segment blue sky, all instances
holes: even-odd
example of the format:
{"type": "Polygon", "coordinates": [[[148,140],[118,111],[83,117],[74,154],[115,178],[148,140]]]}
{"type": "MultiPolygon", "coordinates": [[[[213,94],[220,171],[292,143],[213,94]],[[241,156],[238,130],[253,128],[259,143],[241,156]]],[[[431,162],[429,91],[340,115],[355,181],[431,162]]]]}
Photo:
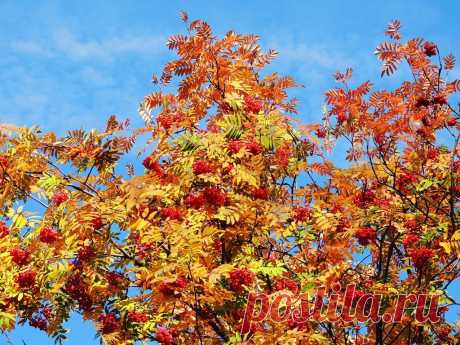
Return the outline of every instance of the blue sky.
{"type": "MultiPolygon", "coordinates": [[[[293,76],[306,87],[292,93],[300,99],[300,117],[307,122],[318,121],[321,117],[322,93],[334,85],[332,74],[349,66],[355,70],[355,81],[374,80],[377,86],[393,85],[404,76],[398,75],[391,81],[379,81],[380,65],[372,54],[375,47],[383,38],[383,30],[390,20],[399,19],[403,22],[403,36],[421,36],[438,43],[442,52],[460,55],[458,15],[460,3],[454,0],[434,1],[310,1],[221,1],[160,1],[150,0],[122,1],[33,1],[1,0],[0,5],[0,81],[0,121],[22,125],[40,124],[43,129],[61,133],[70,128],[88,128],[101,126],[109,114],[131,119],[134,125],[141,125],[136,109],[144,95],[152,90],[150,74],[160,72],[162,64],[172,57],[165,45],[168,35],[184,32],[184,27],[178,17],[179,10],[186,10],[193,19],[200,18],[209,22],[219,35],[231,29],[240,32],[255,33],[261,36],[263,46],[277,49],[280,55],[270,69],[293,76]]],[[[73,329],[68,344],[96,344],[91,326],[73,318],[70,325],[73,329]]],[[[23,338],[28,345],[53,343],[37,332],[26,327],[19,329],[12,334],[13,344],[20,344],[23,338]]],[[[453,74],[460,75],[458,68],[453,74]]]]}

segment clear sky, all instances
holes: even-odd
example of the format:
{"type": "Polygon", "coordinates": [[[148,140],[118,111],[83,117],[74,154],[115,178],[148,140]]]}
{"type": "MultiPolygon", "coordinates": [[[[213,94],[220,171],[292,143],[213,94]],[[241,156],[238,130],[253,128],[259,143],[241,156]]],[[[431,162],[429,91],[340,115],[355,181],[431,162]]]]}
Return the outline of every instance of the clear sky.
{"type": "MultiPolygon", "coordinates": [[[[192,19],[200,18],[209,22],[219,35],[230,30],[261,35],[263,46],[278,49],[280,56],[271,68],[283,74],[293,75],[305,88],[293,92],[300,99],[300,116],[305,122],[319,121],[324,91],[334,85],[332,74],[349,66],[355,70],[356,83],[370,79],[378,86],[393,85],[404,77],[398,75],[390,82],[380,81],[379,74],[380,65],[372,54],[375,47],[383,38],[383,30],[390,19],[402,20],[404,37],[420,36],[438,43],[441,53],[453,52],[460,59],[460,28],[458,24],[460,5],[459,0],[427,1],[339,1],[285,1],[232,0],[196,1],[115,0],[111,1],[84,0],[72,1],[0,0],[0,121],[22,125],[40,124],[43,130],[53,130],[61,133],[70,128],[88,128],[101,126],[109,114],[131,119],[134,125],[141,123],[136,111],[143,96],[152,90],[150,79],[152,72],[160,72],[162,64],[172,57],[165,45],[168,35],[185,32],[178,15],[180,10],[186,10],[192,19]]],[[[72,329],[67,345],[97,344],[91,325],[74,318],[69,325],[72,329]]],[[[12,334],[13,344],[44,345],[53,343],[37,331],[22,326],[12,334]]],[[[460,78],[460,69],[453,71],[460,78]]],[[[0,345],[5,342],[0,334],[0,345]]],[[[459,283],[454,288],[460,290],[459,283]]]]}

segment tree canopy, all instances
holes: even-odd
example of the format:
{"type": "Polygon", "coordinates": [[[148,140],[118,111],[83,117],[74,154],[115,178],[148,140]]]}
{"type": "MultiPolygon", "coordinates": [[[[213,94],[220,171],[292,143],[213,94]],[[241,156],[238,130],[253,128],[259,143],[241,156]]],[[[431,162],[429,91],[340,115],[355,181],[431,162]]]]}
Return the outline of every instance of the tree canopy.
{"type": "Polygon", "coordinates": [[[403,62],[411,77],[392,90],[373,90],[369,80],[353,88],[351,68],[334,76],[339,86],[326,92],[323,123],[305,125],[296,114],[297,100],[289,98],[288,89],[299,85],[291,78],[263,70],[277,54],[273,49],[263,53],[256,36],[229,32],[219,39],[204,20],[191,21],[182,13],[188,34],[169,37],[167,47],[177,53],[177,58],[167,63],[160,77],[153,77],[156,91],[146,96],[138,109],[146,125],[132,130],[128,123],[111,115],[104,130],[71,130],[63,137],[38,129],[1,125],[0,151],[0,329],[10,331],[18,321],[45,331],[59,343],[66,339],[63,324],[75,310],[93,323],[105,344],[133,344],[137,341],[157,341],[163,344],[453,344],[459,328],[445,319],[445,311],[457,302],[449,295],[448,286],[459,277],[460,239],[458,202],[460,197],[459,109],[450,102],[460,91],[460,80],[448,80],[456,60],[451,54],[443,57],[435,44],[419,38],[402,41],[399,21],[392,21],[385,33],[389,40],[379,45],[375,53],[382,64],[382,76],[391,76],[403,62]],[[356,285],[356,295],[383,294],[381,311],[394,311],[399,294],[439,295],[440,322],[416,322],[414,309],[406,311],[400,322],[312,319],[305,322],[264,320],[242,327],[250,291],[272,295],[308,293],[323,285],[329,292],[338,281],[342,287],[356,285]],[[327,158],[336,141],[347,142],[347,168],[340,168],[327,158]],[[134,157],[133,146],[142,139],[145,144],[137,159],[143,163],[120,166],[122,156],[134,157]],[[34,214],[27,207],[34,202],[42,209],[34,214]]]}

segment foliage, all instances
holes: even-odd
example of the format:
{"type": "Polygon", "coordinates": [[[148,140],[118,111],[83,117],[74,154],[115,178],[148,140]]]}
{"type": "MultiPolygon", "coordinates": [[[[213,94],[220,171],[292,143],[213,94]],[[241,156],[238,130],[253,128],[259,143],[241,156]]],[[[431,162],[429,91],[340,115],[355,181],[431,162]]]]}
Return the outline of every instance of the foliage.
{"type": "Polygon", "coordinates": [[[314,286],[353,283],[363,292],[388,293],[384,308],[392,310],[398,293],[443,293],[442,304],[455,304],[446,289],[459,275],[460,239],[458,204],[459,194],[459,111],[449,103],[449,98],[460,91],[460,80],[449,81],[445,72],[454,69],[455,59],[451,54],[441,59],[436,45],[418,38],[401,42],[400,22],[392,22],[386,32],[391,41],[380,44],[375,53],[383,63],[382,76],[394,73],[400,63],[407,62],[413,79],[395,89],[372,92],[370,81],[355,88],[350,87],[351,69],[335,76],[341,87],[327,91],[324,124],[304,125],[287,113],[295,113],[295,101],[288,98],[287,90],[297,85],[293,79],[273,73],[266,75],[262,70],[276,55],[275,51],[262,52],[256,36],[229,32],[219,40],[205,21],[191,21],[182,13],[189,34],[170,37],[168,47],[178,53],[178,58],[167,63],[160,78],[153,77],[158,90],[146,96],[139,109],[146,126],[126,134],[129,124],[111,116],[104,131],[71,131],[62,139],[34,128],[2,127],[0,141],[0,213],[0,328],[6,332],[14,327],[15,319],[46,331],[59,342],[66,338],[62,323],[76,310],[94,322],[103,341],[108,344],[132,344],[136,341],[158,340],[164,344],[231,344],[244,342],[258,344],[355,344],[368,342],[378,344],[443,344],[452,342],[458,329],[444,320],[437,324],[417,324],[409,312],[399,324],[367,324],[366,331],[358,334],[356,322],[308,322],[304,324],[261,322],[244,335],[240,332],[249,290],[270,293],[290,287],[311,290],[314,286]],[[131,151],[137,137],[149,133],[143,172],[130,164],[127,175],[118,170],[120,158],[131,151]],[[348,168],[338,168],[324,157],[333,140],[349,141],[348,168]],[[44,210],[37,215],[25,210],[34,201],[44,210]],[[178,77],[177,91],[168,94],[165,87],[178,77]],[[361,252],[369,258],[358,263],[354,258],[361,252]]]}

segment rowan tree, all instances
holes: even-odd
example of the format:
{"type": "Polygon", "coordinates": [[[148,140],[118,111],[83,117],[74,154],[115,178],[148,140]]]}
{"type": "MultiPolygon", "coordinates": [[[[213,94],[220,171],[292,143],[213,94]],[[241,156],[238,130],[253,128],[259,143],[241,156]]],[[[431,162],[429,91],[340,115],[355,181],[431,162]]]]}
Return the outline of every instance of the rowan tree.
{"type": "Polygon", "coordinates": [[[74,311],[93,321],[101,340],[108,344],[133,344],[138,341],[166,344],[453,344],[459,329],[443,317],[449,306],[458,303],[448,294],[448,287],[459,275],[460,235],[458,231],[459,109],[448,100],[460,91],[460,80],[448,81],[447,73],[454,68],[455,58],[450,55],[442,58],[436,44],[418,38],[402,42],[397,20],[391,23],[386,33],[390,40],[377,46],[376,54],[383,63],[382,75],[391,75],[400,63],[406,63],[411,77],[394,90],[372,91],[370,81],[353,88],[350,84],[351,69],[335,75],[340,87],[327,91],[323,124],[303,124],[296,116],[296,100],[288,97],[288,89],[298,85],[292,78],[264,72],[264,67],[278,54],[274,51],[262,52],[256,36],[228,32],[222,39],[215,36],[207,23],[200,20],[191,21],[183,14],[188,34],[172,36],[167,44],[179,57],[167,63],[160,77],[152,77],[157,91],[146,96],[139,109],[146,126],[130,130],[129,123],[110,116],[105,130],[73,130],[61,138],[34,128],[1,127],[0,184],[1,191],[0,256],[0,328],[6,332],[25,322],[46,332],[59,343],[66,339],[63,324],[74,311]],[[382,310],[395,310],[398,294],[440,294],[441,322],[416,323],[413,307],[404,314],[401,322],[359,322],[355,320],[260,321],[242,328],[250,290],[269,294],[311,292],[320,285],[331,291],[336,283],[356,285],[356,297],[366,293],[383,294],[382,310]],[[335,139],[349,142],[348,168],[338,168],[326,157],[335,139]],[[122,167],[120,161],[144,135],[150,136],[137,159],[143,163],[122,167]],[[27,207],[34,202],[43,210],[32,214],[27,207]]]}

